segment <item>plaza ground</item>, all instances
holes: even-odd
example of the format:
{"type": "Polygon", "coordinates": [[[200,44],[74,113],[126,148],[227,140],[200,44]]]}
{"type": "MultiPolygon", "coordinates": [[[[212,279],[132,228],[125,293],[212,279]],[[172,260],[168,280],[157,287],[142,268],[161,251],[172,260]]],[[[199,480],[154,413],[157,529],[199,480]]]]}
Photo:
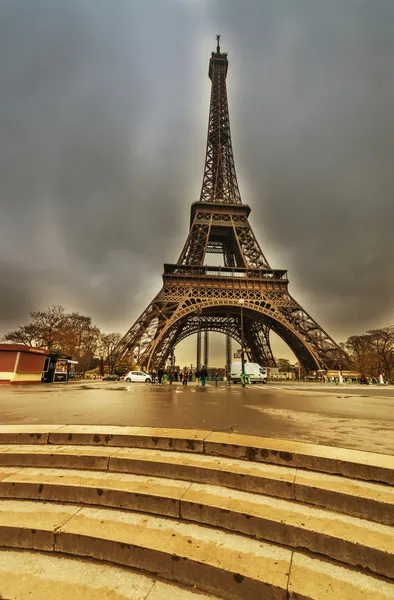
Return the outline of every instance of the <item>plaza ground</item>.
{"type": "Polygon", "coordinates": [[[217,387],[211,382],[204,388],[191,383],[186,388],[179,384],[148,385],[97,381],[52,385],[0,386],[0,424],[57,424],[124,425],[200,429],[239,433],[345,447],[384,453],[394,454],[394,386],[375,386],[287,383],[275,383],[251,385],[244,389],[239,385],[220,383],[217,387]]]}

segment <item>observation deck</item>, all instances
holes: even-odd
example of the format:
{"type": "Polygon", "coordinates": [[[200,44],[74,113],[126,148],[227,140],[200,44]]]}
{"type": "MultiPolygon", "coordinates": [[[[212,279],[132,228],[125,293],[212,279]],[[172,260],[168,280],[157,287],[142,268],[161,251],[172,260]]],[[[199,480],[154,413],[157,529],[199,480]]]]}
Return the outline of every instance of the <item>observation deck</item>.
{"type": "Polygon", "coordinates": [[[287,271],[276,269],[248,268],[229,267],[204,265],[205,266],[198,266],[171,264],[166,263],[164,267],[163,281],[170,284],[187,285],[195,287],[225,287],[255,289],[286,290],[288,285],[287,271]]]}

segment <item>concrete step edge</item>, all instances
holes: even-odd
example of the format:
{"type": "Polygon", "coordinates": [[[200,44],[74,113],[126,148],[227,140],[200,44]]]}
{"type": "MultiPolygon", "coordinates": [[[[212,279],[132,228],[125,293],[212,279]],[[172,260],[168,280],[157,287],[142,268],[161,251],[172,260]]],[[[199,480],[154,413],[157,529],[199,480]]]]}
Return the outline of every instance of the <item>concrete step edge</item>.
{"type": "Polygon", "coordinates": [[[60,446],[6,445],[0,447],[0,479],[7,474],[7,468],[17,467],[84,469],[154,476],[222,486],[235,489],[289,499],[390,525],[394,523],[394,487],[326,474],[266,463],[253,463],[237,459],[219,458],[214,456],[147,449],[130,449],[81,446],[60,446]]]}
{"type": "Polygon", "coordinates": [[[59,506],[52,503],[16,502],[11,500],[8,509],[9,527],[0,526],[0,546],[14,547],[60,553],[68,556],[90,558],[145,571],[183,585],[196,586],[206,592],[231,600],[283,600],[292,597],[302,600],[331,600],[339,598],[372,597],[376,600],[386,600],[392,597],[394,584],[382,578],[357,571],[275,545],[193,524],[180,523],[173,520],[116,510],[89,508],[81,509],[65,504],[59,506]]]}
{"type": "Polygon", "coordinates": [[[306,443],[288,440],[282,440],[199,430],[127,427],[60,425],[47,426],[43,425],[2,425],[0,429],[0,444],[52,444],[56,445],[71,444],[153,448],[201,453],[297,467],[321,472],[334,473],[360,479],[394,485],[394,456],[306,443]]]}
{"type": "Polygon", "coordinates": [[[222,600],[217,596],[208,595],[198,590],[157,579],[152,575],[101,561],[76,557],[70,557],[53,552],[47,553],[37,551],[0,549],[0,593],[2,598],[25,600],[63,600],[68,597],[77,600],[135,600],[167,600],[172,597],[178,600],[222,600]]]}
{"type": "Polygon", "coordinates": [[[44,470],[24,469],[2,480],[0,486],[0,525],[2,521],[2,505],[9,500],[47,501],[61,503],[70,503],[80,506],[99,506],[116,510],[136,511],[147,514],[164,516],[214,527],[282,545],[295,549],[306,550],[349,565],[362,567],[380,575],[394,578],[394,528],[387,526],[286,500],[208,485],[123,475],[90,473],[62,470],[44,470]]]}

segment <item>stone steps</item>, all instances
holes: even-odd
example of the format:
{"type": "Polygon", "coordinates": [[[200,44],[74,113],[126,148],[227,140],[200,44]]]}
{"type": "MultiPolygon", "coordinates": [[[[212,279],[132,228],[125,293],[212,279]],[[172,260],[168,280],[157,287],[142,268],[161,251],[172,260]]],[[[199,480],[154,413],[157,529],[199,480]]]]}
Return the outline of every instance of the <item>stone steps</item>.
{"type": "Polygon", "coordinates": [[[32,444],[108,446],[161,449],[162,450],[193,452],[258,462],[288,466],[387,484],[394,485],[394,456],[292,441],[199,430],[171,429],[144,427],[93,426],[80,425],[2,425],[0,429],[0,444],[32,444]]]}
{"type": "Polygon", "coordinates": [[[286,600],[290,589],[294,598],[333,598],[332,589],[341,590],[346,582],[355,593],[354,597],[390,598],[394,592],[394,585],[383,579],[348,570],[340,566],[275,545],[220,530],[167,518],[121,510],[85,507],[47,502],[1,500],[0,505],[0,544],[14,548],[52,552],[83,558],[91,558],[144,571],[184,585],[195,586],[204,591],[231,600],[286,600]],[[325,592],[322,596],[307,595],[313,586],[325,592]],[[368,593],[374,589],[373,597],[368,593]]]}
{"type": "Polygon", "coordinates": [[[0,498],[24,499],[109,507],[136,511],[190,521],[240,533],[262,540],[270,541],[296,549],[307,550],[349,565],[360,566],[377,574],[394,578],[394,528],[288,500],[279,499],[259,494],[227,489],[222,487],[154,477],[104,472],[60,469],[34,469],[26,468],[13,473],[3,472],[0,484],[0,498]]]}
{"type": "MultiPolygon", "coordinates": [[[[156,580],[158,576],[173,586],[167,595],[157,596],[157,599],[192,600],[210,595],[228,600],[279,599],[340,600],[346,598],[394,598],[394,489],[391,484],[394,472],[393,456],[202,431],[165,430],[126,427],[55,426],[0,426],[0,599],[39,598],[40,590],[48,589],[47,573],[56,573],[49,567],[38,572],[37,596],[27,596],[28,580],[34,582],[35,567],[19,578],[26,584],[25,591],[6,594],[7,581],[18,591],[19,579],[14,573],[21,569],[19,555],[28,556],[28,561],[45,561],[46,556],[54,565],[68,555],[66,572],[84,574],[85,565],[98,565],[90,560],[104,561],[102,565],[113,571],[107,582],[116,581],[118,569],[126,576],[145,577],[151,587],[149,594],[164,594],[159,587],[167,584],[156,580]],[[285,454],[294,445],[291,458],[285,454]]],[[[75,575],[75,585],[83,587],[83,575],[75,575]]],[[[58,585],[72,586],[74,575],[58,585]]],[[[156,600],[156,596],[146,595],[141,597],[156,600]]],[[[86,588],[91,594],[88,574],[86,588]]]]}
{"type": "Polygon", "coordinates": [[[23,551],[0,549],[0,581],[1,599],[10,600],[77,600],[219,600],[218,596],[213,596],[174,584],[170,584],[136,571],[92,560],[71,558],[51,552],[23,551]]]}
{"type": "Polygon", "coordinates": [[[7,472],[3,467],[36,467],[99,470],[110,472],[119,472],[178,479],[196,483],[205,483],[297,501],[390,525],[394,524],[394,487],[337,476],[277,465],[191,453],[135,448],[128,448],[83,446],[27,445],[0,445],[0,480],[7,472]]]}

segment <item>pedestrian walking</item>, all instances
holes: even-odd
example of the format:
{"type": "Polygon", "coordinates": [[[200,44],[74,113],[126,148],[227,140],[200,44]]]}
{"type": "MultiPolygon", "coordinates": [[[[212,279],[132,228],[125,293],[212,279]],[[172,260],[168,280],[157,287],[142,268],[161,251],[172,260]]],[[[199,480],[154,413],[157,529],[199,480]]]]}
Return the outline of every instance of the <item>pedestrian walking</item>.
{"type": "Polygon", "coordinates": [[[158,374],[158,384],[160,385],[162,384],[162,380],[164,373],[163,369],[161,368],[159,368],[158,372],[157,376],[158,374]]]}
{"type": "Polygon", "coordinates": [[[183,371],[183,385],[186,386],[187,386],[188,381],[189,377],[189,374],[186,367],[185,367],[183,371]]]}
{"type": "Polygon", "coordinates": [[[204,365],[203,365],[200,371],[200,377],[201,385],[205,387],[206,381],[208,374],[207,370],[204,365]]]}
{"type": "Polygon", "coordinates": [[[151,371],[151,376],[152,384],[155,384],[156,382],[156,371],[154,370],[151,371]]]}

